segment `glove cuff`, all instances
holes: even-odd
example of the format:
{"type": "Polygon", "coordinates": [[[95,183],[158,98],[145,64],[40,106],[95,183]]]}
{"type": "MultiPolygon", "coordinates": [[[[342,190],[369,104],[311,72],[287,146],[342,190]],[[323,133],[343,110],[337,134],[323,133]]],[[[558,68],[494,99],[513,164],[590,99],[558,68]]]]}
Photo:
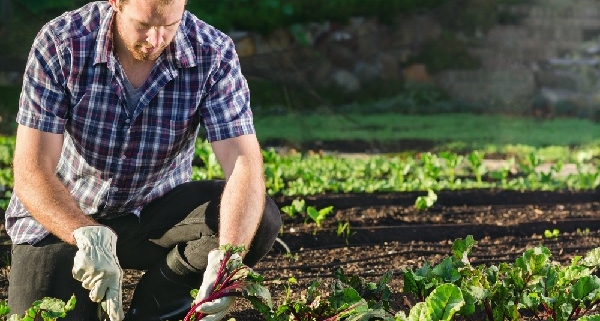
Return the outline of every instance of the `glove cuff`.
{"type": "Polygon", "coordinates": [[[116,250],[117,235],[109,228],[105,226],[85,226],[77,229],[73,232],[73,236],[76,242],[77,248],[94,247],[101,247],[107,249],[116,250]]]}

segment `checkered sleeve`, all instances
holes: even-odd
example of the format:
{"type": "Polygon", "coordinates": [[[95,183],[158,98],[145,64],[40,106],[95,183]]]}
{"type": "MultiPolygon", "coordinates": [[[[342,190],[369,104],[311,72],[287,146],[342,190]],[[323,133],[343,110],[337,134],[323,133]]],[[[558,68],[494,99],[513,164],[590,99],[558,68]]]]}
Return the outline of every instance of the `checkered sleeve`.
{"type": "Polygon", "coordinates": [[[23,88],[20,96],[19,109],[17,116],[17,123],[46,132],[60,133],[64,131],[65,120],[67,112],[68,101],[65,89],[65,78],[63,68],[65,63],[62,59],[60,49],[50,27],[45,27],[37,35],[30,51],[23,79],[23,88]]]}
{"type": "Polygon", "coordinates": [[[207,137],[209,141],[216,141],[248,134],[253,134],[255,133],[250,105],[250,95],[248,85],[246,80],[242,73],[238,57],[232,40],[228,38],[221,51],[220,58],[209,82],[210,86],[206,97],[203,102],[202,110],[204,126],[207,133],[207,137]]]}

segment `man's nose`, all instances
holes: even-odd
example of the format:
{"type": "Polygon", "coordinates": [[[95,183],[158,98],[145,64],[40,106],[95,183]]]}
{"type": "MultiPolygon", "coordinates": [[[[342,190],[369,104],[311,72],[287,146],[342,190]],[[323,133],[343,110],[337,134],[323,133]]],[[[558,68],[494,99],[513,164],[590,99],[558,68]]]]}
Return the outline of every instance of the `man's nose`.
{"type": "Polygon", "coordinates": [[[148,43],[149,43],[154,47],[159,47],[163,41],[164,29],[163,27],[156,26],[152,26],[149,32],[147,39],[148,43]]]}

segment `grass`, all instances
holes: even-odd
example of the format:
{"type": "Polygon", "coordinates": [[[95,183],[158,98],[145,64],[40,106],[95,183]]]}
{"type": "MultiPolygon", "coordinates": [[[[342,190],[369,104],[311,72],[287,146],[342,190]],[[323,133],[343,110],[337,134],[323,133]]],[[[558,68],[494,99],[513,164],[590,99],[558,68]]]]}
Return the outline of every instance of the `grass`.
{"type": "Polygon", "coordinates": [[[416,115],[406,115],[391,113],[366,115],[362,114],[317,114],[303,115],[291,114],[276,116],[256,116],[255,123],[260,142],[276,139],[298,142],[319,140],[358,139],[369,141],[389,141],[401,139],[419,139],[432,141],[441,146],[451,146],[471,148],[480,148],[490,145],[495,146],[524,145],[540,148],[551,146],[584,146],[600,144],[600,124],[585,119],[565,118],[542,120],[531,118],[493,115],[457,114],[416,115]]]}

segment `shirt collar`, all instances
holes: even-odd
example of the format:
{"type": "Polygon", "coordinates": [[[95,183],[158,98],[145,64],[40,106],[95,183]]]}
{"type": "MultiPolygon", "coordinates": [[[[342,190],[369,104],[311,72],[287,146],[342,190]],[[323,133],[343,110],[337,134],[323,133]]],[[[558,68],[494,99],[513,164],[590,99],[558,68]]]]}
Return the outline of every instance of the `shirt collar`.
{"type": "Polygon", "coordinates": [[[94,64],[103,63],[107,63],[111,54],[113,49],[112,28],[112,24],[114,13],[114,11],[111,6],[107,6],[108,10],[101,16],[99,31],[98,32],[95,50],[95,55],[94,64]]]}
{"type": "MultiPolygon", "coordinates": [[[[179,68],[186,68],[195,67],[197,63],[196,55],[189,39],[185,32],[186,25],[185,23],[189,18],[189,13],[186,11],[172,43],[165,50],[166,58],[179,68]]],[[[113,45],[112,29],[115,12],[109,5],[108,10],[101,18],[100,27],[98,34],[96,43],[94,64],[103,63],[108,63],[113,51],[113,45]]]]}
{"type": "Polygon", "coordinates": [[[197,66],[197,60],[195,52],[194,47],[190,41],[186,31],[188,23],[190,23],[190,13],[185,11],[181,22],[173,42],[174,42],[175,46],[170,46],[174,51],[174,57],[170,55],[169,59],[175,59],[175,63],[178,68],[188,68],[197,66]]]}

